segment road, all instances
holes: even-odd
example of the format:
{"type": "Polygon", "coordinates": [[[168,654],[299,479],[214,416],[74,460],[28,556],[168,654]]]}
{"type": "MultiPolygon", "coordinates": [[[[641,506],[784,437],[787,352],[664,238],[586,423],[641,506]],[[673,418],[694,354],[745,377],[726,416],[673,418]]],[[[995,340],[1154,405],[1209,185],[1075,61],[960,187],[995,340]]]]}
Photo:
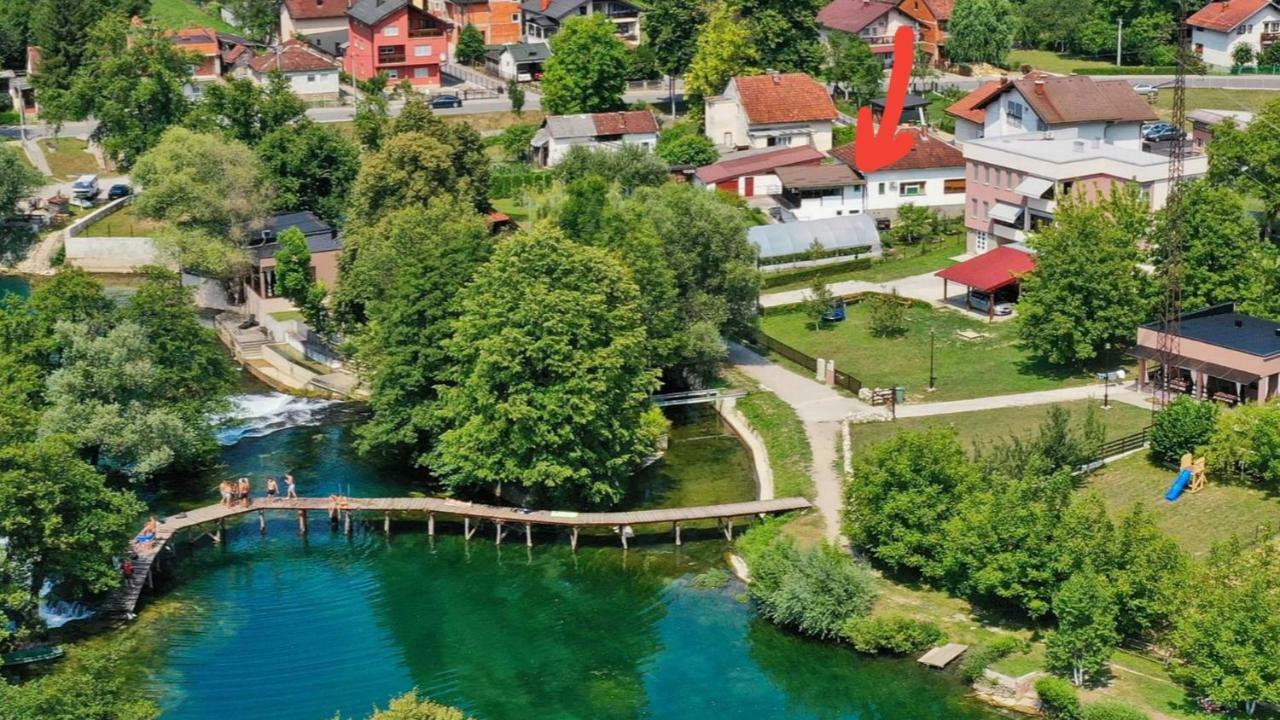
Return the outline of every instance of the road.
{"type": "MultiPolygon", "coordinates": [[[[1267,90],[1280,91],[1280,75],[1250,76],[1208,75],[1188,75],[1187,80],[1187,88],[1212,88],[1228,90],[1267,90]]],[[[1173,75],[1093,75],[1096,80],[1123,80],[1133,83],[1149,83],[1159,88],[1170,86],[1174,80],[1173,75]]],[[[966,77],[950,74],[946,74],[937,81],[942,85],[953,85],[963,90],[972,90],[991,80],[998,80],[1000,76],[996,75],[981,77],[966,77]]],[[[1021,73],[1011,72],[1009,77],[1017,77],[1021,73]]]]}

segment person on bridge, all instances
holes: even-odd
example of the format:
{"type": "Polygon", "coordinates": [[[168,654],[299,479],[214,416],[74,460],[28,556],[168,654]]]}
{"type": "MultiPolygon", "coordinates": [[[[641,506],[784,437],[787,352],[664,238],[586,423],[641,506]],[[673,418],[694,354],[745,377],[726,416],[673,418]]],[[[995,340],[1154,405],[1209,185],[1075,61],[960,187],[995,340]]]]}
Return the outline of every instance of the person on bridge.
{"type": "Polygon", "coordinates": [[[158,523],[155,517],[151,516],[149,520],[142,530],[135,538],[135,543],[139,545],[149,546],[155,542],[158,523]]]}
{"type": "Polygon", "coordinates": [[[274,476],[269,476],[266,481],[266,493],[269,501],[274,502],[278,493],[278,485],[274,476]]]}
{"type": "Polygon", "coordinates": [[[248,477],[241,477],[238,484],[239,496],[242,506],[246,508],[250,506],[250,482],[248,477]]]}
{"type": "Polygon", "coordinates": [[[298,496],[296,490],[295,480],[291,473],[284,473],[284,479],[286,486],[286,498],[291,499],[296,499],[298,496]]]}
{"type": "Polygon", "coordinates": [[[231,482],[224,480],[219,485],[219,490],[221,498],[221,505],[225,507],[230,507],[233,500],[233,487],[231,482]]]}

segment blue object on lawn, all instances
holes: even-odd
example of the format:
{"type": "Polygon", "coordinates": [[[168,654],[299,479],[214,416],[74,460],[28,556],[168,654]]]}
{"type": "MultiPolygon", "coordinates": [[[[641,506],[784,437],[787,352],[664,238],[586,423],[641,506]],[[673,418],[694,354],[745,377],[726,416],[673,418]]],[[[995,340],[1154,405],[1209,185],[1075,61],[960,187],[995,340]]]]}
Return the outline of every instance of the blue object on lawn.
{"type": "Polygon", "coordinates": [[[1165,495],[1165,499],[1170,502],[1176,501],[1185,490],[1191,481],[1193,474],[1191,468],[1185,468],[1180,471],[1173,484],[1165,495]]]}
{"type": "Polygon", "coordinates": [[[845,303],[841,302],[840,304],[834,305],[828,310],[822,314],[822,321],[842,321],[846,318],[845,303]]]}

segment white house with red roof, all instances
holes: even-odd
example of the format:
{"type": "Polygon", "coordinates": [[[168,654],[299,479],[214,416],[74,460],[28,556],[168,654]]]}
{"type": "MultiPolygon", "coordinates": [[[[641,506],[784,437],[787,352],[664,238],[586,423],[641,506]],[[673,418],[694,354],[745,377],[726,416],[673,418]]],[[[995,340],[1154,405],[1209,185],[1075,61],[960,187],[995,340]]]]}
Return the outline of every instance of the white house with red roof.
{"type": "Polygon", "coordinates": [[[347,18],[348,0],[283,0],[280,7],[280,38],[291,39],[300,35],[306,38],[307,42],[333,55],[338,55],[348,40],[349,27],[347,18]]]}
{"type": "Polygon", "coordinates": [[[899,27],[908,26],[919,39],[924,24],[912,17],[901,7],[899,1],[871,0],[834,0],[821,9],[817,17],[818,25],[825,30],[837,30],[858,36],[870,46],[873,52],[880,56],[887,65],[891,65],[894,35],[899,27]]]}
{"type": "Polygon", "coordinates": [[[1235,46],[1243,43],[1249,46],[1257,53],[1267,46],[1280,41],[1280,3],[1275,0],[1217,0],[1209,3],[1187,18],[1186,22],[1192,31],[1191,43],[1194,50],[1207,65],[1219,67],[1232,67],[1232,53],[1235,46]]]}
{"type": "Polygon", "coordinates": [[[825,160],[824,154],[811,145],[793,147],[767,148],[738,151],[726,154],[716,163],[700,167],[695,171],[693,182],[698,186],[731,193],[747,198],[766,195],[776,195],[784,190],[777,173],[778,169],[798,166],[817,167],[825,160]]]}
{"type": "Polygon", "coordinates": [[[655,118],[650,111],[624,111],[603,113],[548,116],[531,141],[535,161],[541,166],[549,167],[558,165],[574,146],[598,147],[618,147],[624,145],[636,145],[652,150],[656,147],[659,129],[655,118]]]}
{"type": "MultiPolygon", "coordinates": [[[[878,219],[892,221],[896,219],[898,208],[906,204],[933,208],[947,215],[960,215],[965,205],[966,184],[965,179],[964,156],[960,149],[924,129],[904,129],[900,132],[914,132],[917,136],[911,150],[900,159],[871,173],[857,172],[866,184],[862,193],[864,212],[878,219]]],[[[831,156],[857,171],[855,145],[851,143],[831,150],[831,156]]]]}
{"type": "Polygon", "coordinates": [[[304,100],[337,100],[340,94],[339,64],[334,58],[299,40],[291,39],[275,50],[256,57],[249,61],[250,77],[259,84],[266,84],[272,72],[279,70],[288,81],[293,92],[304,100]]]}
{"type": "Polygon", "coordinates": [[[730,150],[811,145],[823,153],[832,147],[832,130],[837,111],[825,85],[802,73],[768,73],[754,76],[739,76],[730,80],[724,92],[705,101],[705,132],[710,139],[723,149],[730,150]]]}

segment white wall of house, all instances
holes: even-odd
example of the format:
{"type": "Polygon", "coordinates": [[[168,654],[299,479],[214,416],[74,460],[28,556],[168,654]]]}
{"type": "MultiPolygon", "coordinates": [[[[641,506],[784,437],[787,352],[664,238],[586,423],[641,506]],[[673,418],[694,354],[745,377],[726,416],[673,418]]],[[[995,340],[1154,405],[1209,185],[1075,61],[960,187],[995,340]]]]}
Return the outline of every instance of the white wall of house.
{"type": "Polygon", "coordinates": [[[854,185],[832,190],[832,195],[825,195],[821,197],[806,197],[800,199],[798,206],[788,209],[801,221],[824,219],[844,215],[861,214],[863,210],[863,185],[854,185]]]}
{"type": "MultiPolygon", "coordinates": [[[[304,99],[338,98],[340,91],[339,69],[334,67],[330,70],[324,70],[290,73],[285,74],[293,92],[304,99]]],[[[253,78],[256,83],[263,85],[269,83],[268,75],[253,72],[253,78]]]]}
{"type": "Polygon", "coordinates": [[[343,16],[334,18],[310,19],[303,19],[295,20],[290,16],[286,5],[281,3],[280,15],[281,37],[287,39],[291,38],[296,34],[308,35],[343,31],[347,31],[349,27],[347,18],[343,16]]]}
{"type": "Polygon", "coordinates": [[[959,166],[952,168],[937,168],[876,172],[867,176],[865,210],[881,217],[894,217],[898,207],[907,204],[936,208],[942,211],[958,214],[964,206],[965,196],[963,192],[946,193],[945,189],[946,179],[963,181],[965,175],[964,168],[959,166]]]}
{"type": "Polygon", "coordinates": [[[726,148],[758,148],[812,145],[821,152],[828,152],[832,147],[832,121],[779,124],[751,124],[740,102],[736,84],[731,81],[723,95],[707,99],[705,103],[705,133],[716,145],[726,148]],[[770,136],[770,130],[779,134],[770,136]]]}
{"type": "MultiPolygon", "coordinates": [[[[733,191],[740,196],[747,197],[747,188],[749,184],[751,188],[750,197],[778,194],[782,191],[781,182],[775,174],[769,172],[761,174],[740,176],[735,181],[736,187],[733,191]]],[[[710,191],[718,190],[718,185],[705,183],[695,177],[694,181],[695,185],[705,188],[710,191]]]]}
{"type": "Polygon", "coordinates": [[[1227,32],[1223,32],[1192,27],[1192,47],[1208,65],[1218,67],[1232,67],[1231,53],[1237,44],[1247,43],[1256,53],[1261,50],[1262,33],[1280,33],[1280,9],[1269,3],[1237,27],[1227,32]]]}
{"type": "Polygon", "coordinates": [[[656,148],[657,138],[657,133],[635,133],[622,136],[621,140],[602,142],[593,137],[563,139],[549,138],[545,166],[551,167],[559,164],[574,146],[580,145],[590,147],[616,148],[622,145],[641,145],[652,151],[656,148]]]}
{"type": "Polygon", "coordinates": [[[915,20],[895,8],[882,16],[859,32],[859,36],[871,44],[891,44],[892,38],[899,27],[906,26],[917,32],[919,25],[915,20]]]}
{"type": "Polygon", "coordinates": [[[1059,132],[1071,130],[1074,137],[1109,141],[1118,146],[1141,150],[1141,122],[1126,122],[1116,123],[1099,121],[1049,126],[1037,115],[1021,93],[1017,90],[1009,90],[996,101],[987,106],[984,125],[980,134],[966,138],[959,137],[961,124],[969,122],[957,119],[957,138],[961,140],[977,137],[991,138],[1045,131],[1059,132]]]}
{"type": "Polygon", "coordinates": [[[955,130],[954,135],[957,142],[980,138],[984,136],[984,125],[961,118],[955,118],[955,130]]]}

